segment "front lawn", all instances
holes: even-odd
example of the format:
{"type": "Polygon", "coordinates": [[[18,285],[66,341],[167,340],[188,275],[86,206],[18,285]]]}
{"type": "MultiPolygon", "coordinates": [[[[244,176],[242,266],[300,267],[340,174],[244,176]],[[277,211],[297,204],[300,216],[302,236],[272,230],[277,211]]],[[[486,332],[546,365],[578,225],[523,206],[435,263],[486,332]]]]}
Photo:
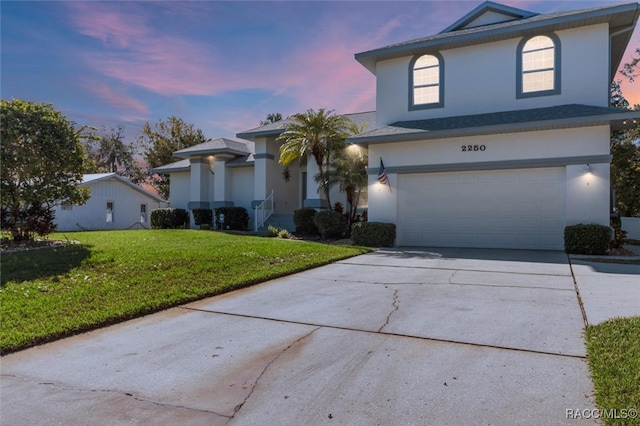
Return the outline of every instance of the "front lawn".
{"type": "Polygon", "coordinates": [[[595,326],[589,326],[586,331],[586,339],[589,365],[594,383],[596,402],[600,410],[600,417],[604,424],[609,426],[636,425],[640,424],[640,382],[640,316],[627,318],[616,318],[595,326]]]}
{"type": "Polygon", "coordinates": [[[363,253],[368,250],[362,248],[200,231],[186,230],[140,230],[55,234],[51,238],[75,240],[81,242],[60,247],[2,254],[0,298],[0,350],[3,354],[55,339],[150,313],[206,297],[226,292],[363,253]]]}

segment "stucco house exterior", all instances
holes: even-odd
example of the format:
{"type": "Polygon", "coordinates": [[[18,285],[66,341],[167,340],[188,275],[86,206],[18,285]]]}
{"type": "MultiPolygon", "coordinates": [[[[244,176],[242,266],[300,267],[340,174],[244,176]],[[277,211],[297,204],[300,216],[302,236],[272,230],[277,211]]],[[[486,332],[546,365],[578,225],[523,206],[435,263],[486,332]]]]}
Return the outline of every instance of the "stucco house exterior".
{"type": "Polygon", "coordinates": [[[55,221],[58,231],[113,230],[150,228],[150,214],[153,209],[166,207],[167,203],[160,197],[148,191],[115,173],[102,173],[98,174],[85,174],[80,187],[89,187],[90,197],[84,205],[61,204],[54,207],[55,215],[55,221]]]}
{"type": "MultiPolygon", "coordinates": [[[[543,15],[487,1],[439,33],[419,39],[355,54],[355,59],[376,76],[376,111],[349,115],[354,121],[365,124],[365,131],[346,140],[369,150],[368,220],[397,224],[397,245],[547,249],[562,249],[564,226],[579,223],[609,224],[610,132],[639,124],[640,112],[609,108],[609,89],[640,14],[639,4],[634,3],[543,15]],[[383,159],[389,184],[383,185],[376,179],[383,159]]],[[[238,133],[235,140],[220,139],[174,153],[184,160],[155,170],[171,175],[171,207],[191,208],[195,206],[240,205],[249,209],[267,198],[273,189],[276,213],[285,217],[301,207],[327,208],[314,181],[315,165],[289,168],[290,180],[284,181],[278,161],[278,137],[286,121],[273,123],[238,133]]]]}

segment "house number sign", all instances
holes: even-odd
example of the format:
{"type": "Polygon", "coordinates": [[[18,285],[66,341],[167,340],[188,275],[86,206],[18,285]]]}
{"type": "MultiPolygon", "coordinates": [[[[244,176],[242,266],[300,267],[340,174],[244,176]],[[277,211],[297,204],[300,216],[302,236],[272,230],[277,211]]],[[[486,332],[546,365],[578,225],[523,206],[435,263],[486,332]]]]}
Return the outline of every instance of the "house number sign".
{"type": "Polygon", "coordinates": [[[461,147],[461,151],[464,152],[471,152],[484,151],[486,150],[486,146],[484,145],[462,145],[461,147]]]}

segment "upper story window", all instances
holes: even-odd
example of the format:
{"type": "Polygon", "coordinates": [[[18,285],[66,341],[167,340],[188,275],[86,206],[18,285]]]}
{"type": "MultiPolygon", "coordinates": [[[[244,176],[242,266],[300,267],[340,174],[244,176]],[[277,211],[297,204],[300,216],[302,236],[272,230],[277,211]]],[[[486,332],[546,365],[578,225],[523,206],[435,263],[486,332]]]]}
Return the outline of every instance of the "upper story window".
{"type": "Polygon", "coordinates": [[[549,35],[537,36],[523,39],[518,46],[517,70],[518,98],[560,94],[560,43],[558,37],[553,34],[549,35]]]}
{"type": "Polygon", "coordinates": [[[409,110],[443,107],[444,67],[442,57],[437,54],[428,54],[416,57],[410,62],[410,93],[409,110]]]}

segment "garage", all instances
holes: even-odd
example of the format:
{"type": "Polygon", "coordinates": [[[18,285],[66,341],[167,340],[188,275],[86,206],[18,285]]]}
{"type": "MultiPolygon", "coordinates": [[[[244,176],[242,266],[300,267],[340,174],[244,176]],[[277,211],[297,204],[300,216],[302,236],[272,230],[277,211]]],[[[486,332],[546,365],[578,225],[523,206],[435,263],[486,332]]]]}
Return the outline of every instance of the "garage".
{"type": "Polygon", "coordinates": [[[404,246],[462,247],[532,249],[562,249],[565,220],[565,167],[549,168],[412,174],[399,174],[398,179],[398,215],[397,244],[404,246]]]}

